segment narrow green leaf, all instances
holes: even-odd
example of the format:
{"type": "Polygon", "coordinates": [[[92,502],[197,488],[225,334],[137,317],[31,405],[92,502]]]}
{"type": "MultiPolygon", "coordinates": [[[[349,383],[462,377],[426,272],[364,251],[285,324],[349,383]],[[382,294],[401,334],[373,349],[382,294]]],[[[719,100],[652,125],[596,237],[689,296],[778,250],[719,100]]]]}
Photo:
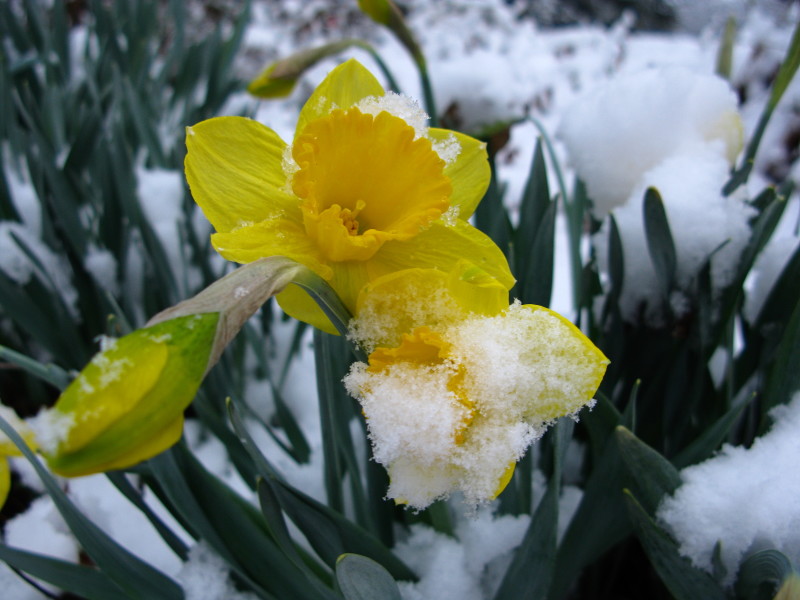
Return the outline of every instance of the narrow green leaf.
{"type": "Polygon", "coordinates": [[[370,533],[343,516],[283,482],[281,476],[263,456],[244,425],[236,407],[231,403],[229,409],[232,424],[245,447],[251,454],[262,478],[270,487],[271,493],[270,497],[277,500],[282,510],[287,514],[303,533],[322,560],[334,568],[337,556],[346,552],[355,552],[370,557],[384,565],[398,579],[415,579],[413,572],[391,553],[388,548],[370,533]]]}
{"type": "Polygon", "coordinates": [[[116,488],[121,493],[144,515],[175,554],[185,561],[188,557],[188,548],[181,538],[167,526],[164,522],[146,503],[140,492],[136,489],[122,472],[116,471],[106,473],[107,477],[116,488]]]}
{"type": "Polygon", "coordinates": [[[261,512],[226,486],[204,468],[181,442],[151,461],[159,485],[169,492],[169,509],[182,515],[182,520],[191,523],[193,531],[207,541],[240,577],[260,593],[271,593],[278,597],[318,600],[319,594],[307,586],[301,572],[281,551],[270,534],[261,512]]]}
{"type": "Polygon", "coordinates": [[[665,495],[674,492],[681,483],[680,475],[673,465],[659,453],[640,440],[624,427],[620,426],[616,430],[615,435],[621,456],[633,484],[634,491],[650,514],[654,514],[659,504],[665,495]]]}
{"type": "Polygon", "coordinates": [[[10,425],[0,417],[0,428],[20,450],[36,471],[45,488],[73,534],[86,552],[104,573],[122,589],[133,598],[151,599],[182,600],[183,592],[177,583],[118,544],[78,510],[62,490],[54,478],[42,465],[10,425]]]}
{"type": "Polygon", "coordinates": [[[31,358],[4,346],[0,345],[0,358],[18,366],[32,375],[52,385],[57,389],[62,390],[67,386],[71,379],[66,371],[51,363],[43,364],[31,358]]]}
{"type": "Polygon", "coordinates": [[[67,562],[57,559],[14,548],[0,543],[0,559],[12,567],[53,585],[62,590],[90,600],[129,600],[130,596],[124,592],[100,571],[92,568],[67,562]]]}
{"type": "Polygon", "coordinates": [[[563,537],[556,556],[556,561],[550,593],[552,598],[562,598],[578,576],[582,569],[630,534],[631,529],[621,497],[624,470],[617,444],[606,443],[599,458],[587,480],[581,501],[563,537]]]}
{"type": "Polygon", "coordinates": [[[356,554],[347,553],[342,555],[337,559],[335,568],[337,583],[346,600],[401,600],[399,588],[390,574],[383,566],[367,557],[356,554]]]}
{"type": "Polygon", "coordinates": [[[759,329],[770,323],[786,323],[793,310],[798,298],[798,282],[800,282],[800,244],[798,244],[793,253],[785,265],[780,275],[773,285],[759,312],[754,324],[755,328],[759,329]]]}
{"type": "Polygon", "coordinates": [[[476,227],[488,235],[503,252],[508,256],[510,242],[512,238],[512,228],[503,200],[503,190],[497,178],[496,168],[494,163],[494,159],[491,155],[489,159],[492,173],[489,186],[484,197],[478,205],[474,215],[476,227]]]}
{"type": "MultiPolygon", "coordinates": [[[[304,269],[297,274],[292,282],[305,290],[315,301],[334,325],[341,336],[346,339],[348,332],[348,324],[352,316],[347,308],[329,284],[318,275],[309,269],[304,269]]],[[[350,347],[358,361],[367,362],[366,356],[360,348],[354,344],[350,343],[350,347]]]]}
{"type": "Polygon", "coordinates": [[[705,429],[694,441],[685,447],[672,459],[672,463],[678,468],[683,468],[706,459],[726,440],[731,429],[741,416],[743,411],[756,396],[751,395],[747,401],[735,404],[710,426],[705,429]]]}
{"type": "Polygon", "coordinates": [[[291,446],[291,450],[290,455],[300,464],[304,464],[308,462],[311,454],[311,449],[304,435],[293,414],[284,401],[281,391],[273,383],[271,387],[275,404],[275,417],[278,424],[284,431],[291,446]]]}
{"type": "Polygon", "coordinates": [[[723,600],[727,597],[723,589],[705,572],[694,567],[688,559],[680,555],[676,544],[650,517],[629,491],[625,490],[624,495],[629,517],[651,563],[661,579],[676,600],[723,600]]]}
{"type": "Polygon", "coordinates": [[[494,597],[495,600],[521,600],[525,599],[536,600],[547,597],[556,561],[556,551],[558,512],[558,499],[560,486],[552,479],[533,516],[521,544],[515,551],[512,560],[494,597]]]}
{"type": "Polygon", "coordinates": [[[659,193],[655,188],[648,188],[644,197],[643,210],[644,226],[646,234],[649,253],[657,276],[665,296],[673,289],[677,263],[676,252],[665,209],[659,193]]]}
{"type": "MultiPolygon", "coordinates": [[[[521,200],[519,212],[519,223],[517,229],[519,236],[523,239],[530,239],[532,234],[538,230],[542,221],[543,217],[551,202],[546,166],[542,145],[541,136],[537,141],[531,166],[521,200]]],[[[517,239],[517,244],[519,247],[521,239],[517,239]]]]}
{"type": "Polygon", "coordinates": [[[736,18],[732,15],[726,20],[725,27],[718,51],[715,70],[716,74],[725,79],[729,80],[731,76],[733,60],[733,51],[736,35],[736,18]]]}
{"type": "Polygon", "coordinates": [[[621,238],[616,220],[613,214],[609,218],[608,262],[609,268],[609,275],[611,286],[608,301],[617,305],[623,289],[625,272],[624,265],[624,255],[621,238]]]}
{"type": "Polygon", "coordinates": [[[776,358],[769,372],[762,403],[762,415],[775,406],[788,403],[800,387],[800,339],[800,297],[798,297],[792,315],[783,332],[781,341],[778,347],[776,358]]]}
{"type": "Polygon", "coordinates": [[[273,478],[278,498],[284,511],[303,533],[322,560],[333,567],[339,555],[349,552],[365,555],[383,565],[395,578],[403,580],[416,580],[416,575],[374,536],[342,515],[299,491],[273,478]]]}
{"type": "Polygon", "coordinates": [[[741,164],[734,172],[731,178],[722,189],[727,196],[748,180],[761,140],[772,115],[800,65],[800,22],[795,28],[792,38],[785,57],[773,82],[770,98],[766,104],[744,153],[741,164]]]}

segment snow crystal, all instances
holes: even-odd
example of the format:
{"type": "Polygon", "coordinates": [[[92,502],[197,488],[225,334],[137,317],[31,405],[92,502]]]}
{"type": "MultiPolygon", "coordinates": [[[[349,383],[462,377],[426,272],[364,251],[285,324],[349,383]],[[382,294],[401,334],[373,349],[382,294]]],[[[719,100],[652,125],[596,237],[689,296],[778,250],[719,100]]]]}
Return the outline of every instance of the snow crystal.
{"type": "Polygon", "coordinates": [[[257,596],[253,594],[238,591],[231,580],[229,570],[226,563],[204,542],[199,542],[189,551],[189,558],[177,575],[177,579],[183,588],[186,600],[256,600],[257,596]]]}
{"type": "MultiPolygon", "coordinates": [[[[432,148],[447,165],[454,163],[461,151],[461,144],[453,133],[441,140],[432,141],[432,148]]],[[[484,143],[482,147],[486,147],[484,143]]]]}
{"type": "Polygon", "coordinates": [[[768,434],[756,439],[751,448],[724,446],[718,455],[702,463],[684,469],[681,473],[683,483],[672,496],[662,502],[656,516],[667,526],[679,543],[681,553],[690,558],[695,565],[710,572],[715,545],[721,541],[722,560],[727,570],[727,583],[732,582],[740,562],[748,554],[765,548],[774,548],[784,553],[795,564],[800,564],[800,506],[795,500],[800,497],[800,480],[798,476],[797,459],[800,454],[800,392],[789,405],[776,407],[771,413],[774,423],[768,434]]]}
{"type": "Polygon", "coordinates": [[[37,443],[44,453],[49,454],[55,453],[63,440],[65,440],[75,424],[75,420],[74,415],[51,409],[43,409],[34,417],[28,419],[28,424],[33,432],[37,443]]]}
{"type": "Polygon", "coordinates": [[[427,124],[428,116],[415,99],[405,95],[389,91],[384,96],[372,96],[364,98],[354,106],[363,113],[375,116],[382,112],[386,112],[403,120],[415,130],[415,138],[424,137],[427,132],[427,124]]]}
{"type": "Polygon", "coordinates": [[[736,96],[725,81],[717,77],[693,72],[687,69],[675,68],[654,68],[619,76],[586,90],[564,113],[559,133],[567,145],[571,160],[586,185],[597,216],[601,217],[627,200],[644,174],[670,157],[684,153],[686,149],[710,142],[717,153],[731,162],[740,150],[742,142],[742,126],[736,111],[737,101],[736,96]]]}

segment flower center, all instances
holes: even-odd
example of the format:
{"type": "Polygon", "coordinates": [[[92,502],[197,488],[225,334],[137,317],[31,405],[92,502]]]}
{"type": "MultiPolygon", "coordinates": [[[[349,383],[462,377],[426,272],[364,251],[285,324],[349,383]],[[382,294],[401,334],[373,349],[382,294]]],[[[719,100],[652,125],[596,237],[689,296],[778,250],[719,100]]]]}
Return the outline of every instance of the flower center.
{"type": "Polygon", "coordinates": [[[301,207],[306,232],[316,243],[329,261],[364,261],[372,257],[386,241],[406,240],[416,235],[447,210],[452,189],[449,178],[443,172],[445,164],[425,138],[414,139],[414,129],[401,119],[383,111],[374,117],[354,108],[345,111],[337,110],[308,124],[296,138],[292,148],[293,157],[299,168],[292,178],[292,191],[302,200],[301,207]]]}

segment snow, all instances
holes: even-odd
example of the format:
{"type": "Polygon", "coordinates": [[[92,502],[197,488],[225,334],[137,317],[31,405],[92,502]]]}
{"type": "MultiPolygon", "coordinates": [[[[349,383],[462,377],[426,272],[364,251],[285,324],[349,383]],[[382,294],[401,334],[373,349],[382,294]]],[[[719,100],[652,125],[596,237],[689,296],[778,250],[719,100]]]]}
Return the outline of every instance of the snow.
{"type": "Polygon", "coordinates": [[[679,67],[654,67],[613,77],[598,85],[586,87],[584,91],[565,111],[559,133],[564,140],[578,174],[586,183],[596,217],[601,218],[628,199],[644,175],[671,157],[695,153],[698,146],[706,147],[732,162],[742,146],[742,129],[736,109],[736,96],[725,81],[712,75],[701,74],[679,67]]]}
{"type": "Polygon", "coordinates": [[[454,539],[423,525],[412,525],[409,537],[397,545],[395,553],[421,577],[418,583],[400,582],[403,600],[479,600],[492,596],[510,559],[510,552],[520,544],[530,522],[530,515],[510,516],[494,516],[489,508],[481,509],[473,518],[458,517],[454,539]]]}
{"type": "Polygon", "coordinates": [[[775,407],[772,412],[774,424],[769,432],[755,440],[751,448],[725,446],[717,455],[700,464],[688,467],[681,472],[682,484],[671,497],[661,503],[657,516],[670,530],[679,543],[681,554],[689,557],[696,566],[711,572],[713,551],[717,542],[721,542],[721,559],[727,570],[727,583],[732,583],[739,564],[745,555],[767,548],[774,548],[784,553],[795,565],[800,563],[800,506],[795,500],[800,497],[800,479],[797,468],[797,459],[800,454],[800,396],[799,392],[789,405],[775,407]]]}
{"type": "Polygon", "coordinates": [[[255,600],[259,597],[250,593],[238,592],[231,580],[226,564],[207,544],[200,542],[191,548],[188,561],[183,565],[177,575],[177,579],[183,587],[185,595],[185,600],[255,600]]]}

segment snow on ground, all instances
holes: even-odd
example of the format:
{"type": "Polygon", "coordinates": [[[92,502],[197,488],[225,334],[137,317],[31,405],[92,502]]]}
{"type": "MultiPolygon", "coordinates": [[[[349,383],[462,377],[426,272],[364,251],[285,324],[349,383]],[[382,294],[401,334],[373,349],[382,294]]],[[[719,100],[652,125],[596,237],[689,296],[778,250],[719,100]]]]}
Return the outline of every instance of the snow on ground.
{"type": "MultiPolygon", "coordinates": [[[[553,139],[556,155],[569,186],[579,160],[555,134],[569,128],[566,109],[575,99],[644,69],[679,68],[706,78],[713,73],[721,25],[729,11],[744,16],[735,48],[732,80],[737,93],[748,101],[740,108],[747,140],[768,95],[764,80],[783,55],[798,15],[797,7],[778,24],[768,15],[744,7],[751,3],[729,0],[704,3],[715,12],[699,14],[693,3],[679,2],[685,34],[632,33],[630,17],[607,29],[591,25],[548,30],[515,19],[513,8],[498,0],[467,0],[453,3],[412,2],[410,21],[427,55],[439,106],[457,116],[463,128],[475,130],[498,121],[535,117],[553,139]]],[[[488,509],[473,519],[458,519],[455,538],[448,538],[416,525],[397,551],[421,571],[421,582],[402,586],[405,599],[478,598],[496,586],[509,551],[521,541],[528,517],[494,517],[488,509]]],[[[190,597],[200,600],[227,597],[224,569],[202,545],[193,549],[192,562],[184,566],[167,550],[137,511],[113,491],[102,475],[69,482],[69,494],[122,544],[181,581],[193,581],[197,572],[213,573],[213,581],[190,597]]],[[[264,434],[259,441],[269,457],[285,473],[290,483],[318,498],[322,498],[321,450],[312,354],[307,342],[282,391],[295,412],[313,449],[311,463],[298,467],[264,434]]],[[[244,95],[233,96],[226,109],[227,114],[250,113],[291,141],[297,114],[309,92],[337,62],[354,55],[380,77],[374,61],[363,50],[353,49],[313,67],[289,99],[261,103],[244,95]]],[[[5,526],[7,543],[74,561],[78,550],[48,498],[42,497],[5,526]]],[[[771,176],[783,176],[788,164],[787,132],[799,129],[800,81],[794,82],[767,131],[749,192],[760,191],[771,176]]],[[[247,52],[264,56],[284,55],[298,46],[298,40],[285,34],[274,14],[276,3],[285,16],[308,19],[320,2],[256,3],[246,39],[247,52]]],[[[171,265],[183,260],[175,231],[175,203],[180,173],[150,173],[140,170],[139,192],[157,233],[165,240],[171,265]]],[[[741,523],[741,515],[699,514],[705,538],[696,524],[672,518],[669,507],[681,501],[687,512],[704,507],[705,497],[692,501],[694,473],[714,468],[708,463],[683,472],[688,485],[662,513],[684,544],[684,550],[702,565],[708,546],[725,534],[712,526],[721,521],[741,523]]],[[[19,227],[0,222],[0,268],[22,282],[27,274],[14,247],[13,234],[28,240],[38,238],[38,207],[28,181],[10,180],[12,197],[24,221],[19,227]]],[[[529,119],[512,128],[508,143],[498,156],[499,174],[506,187],[506,204],[513,210],[518,205],[539,131],[529,119]]],[[[773,279],[797,243],[798,200],[794,198],[778,234],[759,262],[761,282],[773,279]]],[[[421,98],[417,75],[406,53],[387,32],[372,26],[367,33],[392,69],[403,91],[421,98]]],[[[253,499],[218,445],[200,435],[190,423],[186,434],[206,466],[243,494],[253,499]]],[[[718,462],[754,461],[792,422],[796,432],[799,399],[779,416],[785,420],[749,452],[726,448],[718,462]]],[[[564,235],[558,236],[554,308],[569,315],[572,309],[564,235]]],[[[778,521],[754,519],[745,536],[727,546],[731,572],[742,551],[761,540],[760,535],[778,521]]],[[[660,170],[635,179],[628,193],[636,195],[648,184],[678,185],[678,166],[660,163],[660,170]]],[[[18,600],[43,599],[0,565],[0,586],[18,600]]],[[[116,265],[99,251],[87,266],[99,281],[114,282],[116,265]]],[[[270,392],[263,382],[253,381],[248,388],[249,399],[267,417],[272,405],[270,392]]],[[[62,289],[69,290],[69,282],[58,282],[58,260],[32,243],[32,249],[62,289]]],[[[300,42],[305,47],[338,37],[335,30],[311,29],[300,42]]],[[[566,511],[575,507],[581,490],[568,486],[561,501],[566,511]]],[[[609,126],[600,117],[587,125],[587,133],[601,133],[609,126]]],[[[782,538],[797,561],[800,554],[797,536],[782,538]]],[[[30,470],[18,459],[13,466],[36,489],[30,470]]],[[[288,345],[292,331],[286,327],[275,343],[288,345]]],[[[550,160],[551,189],[555,190],[555,167],[550,160]]],[[[711,169],[723,169],[714,160],[707,159],[711,169]]],[[[159,514],[166,512],[148,495],[159,514]]],[[[771,486],[777,494],[786,482],[771,486]]],[[[795,514],[792,528],[800,530],[795,514]]],[[[647,110],[644,98],[638,109],[647,110]]],[[[676,161],[685,155],[669,155],[676,161]]]]}
{"type": "Polygon", "coordinates": [[[715,456],[702,463],[684,469],[681,473],[683,485],[659,507],[658,516],[668,527],[680,544],[681,552],[692,559],[694,564],[711,572],[715,545],[721,541],[721,560],[727,571],[727,582],[732,583],[739,563],[745,555],[763,549],[774,548],[784,553],[795,565],[800,564],[800,507],[796,501],[800,494],[800,480],[797,476],[797,458],[800,454],[800,392],[789,405],[775,407],[772,413],[774,424],[770,431],[756,440],[750,449],[727,445],[715,456]]]}

